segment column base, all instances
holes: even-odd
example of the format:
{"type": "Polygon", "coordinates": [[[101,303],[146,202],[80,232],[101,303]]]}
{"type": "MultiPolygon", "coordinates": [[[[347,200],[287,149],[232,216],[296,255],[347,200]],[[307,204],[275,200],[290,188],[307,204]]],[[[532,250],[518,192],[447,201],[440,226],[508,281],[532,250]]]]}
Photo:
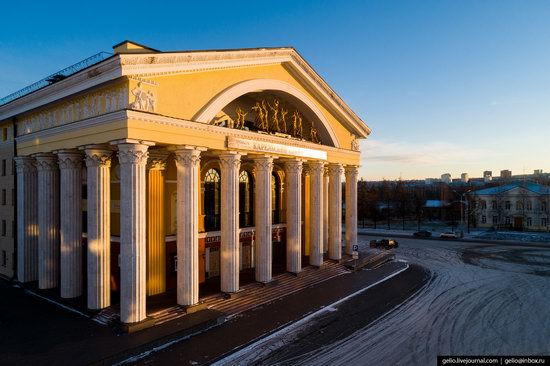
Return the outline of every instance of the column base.
{"type": "Polygon", "coordinates": [[[266,288],[274,287],[279,284],[279,281],[277,280],[272,279],[271,281],[265,282],[259,282],[261,283],[263,287],[268,287],[266,288]]]}
{"type": "Polygon", "coordinates": [[[245,291],[242,289],[237,290],[239,291],[233,292],[223,292],[222,295],[224,299],[233,299],[241,297],[245,295],[245,291]]]}
{"type": "Polygon", "coordinates": [[[299,277],[303,276],[303,272],[301,271],[299,272],[289,272],[292,276],[297,277],[299,277]]]}
{"type": "Polygon", "coordinates": [[[190,314],[195,313],[200,311],[205,310],[208,308],[206,304],[202,303],[197,303],[197,304],[185,306],[181,306],[181,308],[185,310],[186,314],[190,314]]]}
{"type": "Polygon", "coordinates": [[[155,325],[155,321],[152,317],[148,317],[143,320],[139,322],[131,323],[127,323],[119,322],[118,324],[118,328],[121,332],[129,334],[137,332],[141,330],[149,328],[154,326],[155,325]]]}

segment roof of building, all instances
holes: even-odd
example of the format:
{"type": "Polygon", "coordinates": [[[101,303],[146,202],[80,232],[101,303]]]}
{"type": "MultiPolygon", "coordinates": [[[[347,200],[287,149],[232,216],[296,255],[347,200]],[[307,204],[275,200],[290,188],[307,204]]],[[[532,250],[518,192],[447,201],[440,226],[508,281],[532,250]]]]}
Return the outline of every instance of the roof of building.
{"type": "Polygon", "coordinates": [[[533,182],[529,181],[524,182],[514,182],[509,184],[478,190],[471,193],[478,195],[496,195],[517,188],[523,188],[537,194],[550,194],[550,187],[533,182]]]}

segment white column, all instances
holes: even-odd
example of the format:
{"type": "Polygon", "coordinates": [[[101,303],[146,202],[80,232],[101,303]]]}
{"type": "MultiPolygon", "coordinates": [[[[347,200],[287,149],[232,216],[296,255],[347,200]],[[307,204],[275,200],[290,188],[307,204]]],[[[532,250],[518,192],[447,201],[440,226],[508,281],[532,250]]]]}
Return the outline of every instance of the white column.
{"type": "Polygon", "coordinates": [[[88,296],[87,305],[89,309],[100,309],[110,306],[110,234],[110,181],[111,151],[101,147],[90,146],[85,149],[86,157],[87,175],[87,290],[88,296]]]}
{"type": "Polygon", "coordinates": [[[255,183],[255,207],[254,211],[255,217],[255,244],[256,248],[255,253],[255,275],[256,281],[266,283],[272,280],[272,225],[271,178],[273,167],[273,157],[268,156],[254,157],[255,183]]]}
{"type": "Polygon", "coordinates": [[[82,270],[82,165],[83,157],[80,152],[71,150],[60,150],[58,154],[60,173],[60,189],[62,193],[62,198],[60,202],[60,271],[61,275],[60,294],[62,298],[74,298],[82,295],[83,279],[82,270]]]}
{"type": "Polygon", "coordinates": [[[134,323],[146,319],[146,193],[146,166],[148,155],[148,145],[135,143],[118,143],[118,158],[120,165],[120,190],[121,194],[120,205],[120,248],[121,262],[120,271],[121,277],[120,312],[120,320],[125,323],[134,323]]]}
{"type": "Polygon", "coordinates": [[[308,164],[310,172],[310,228],[310,254],[309,261],[311,265],[320,267],[323,263],[323,190],[324,162],[309,162],[308,164]]]}
{"type": "Polygon", "coordinates": [[[27,156],[19,156],[14,158],[16,164],[17,180],[17,279],[21,282],[28,282],[38,280],[38,242],[37,201],[37,172],[35,163],[35,159],[27,156]]]}
{"type": "Polygon", "coordinates": [[[48,289],[57,287],[59,283],[59,173],[56,155],[49,153],[35,155],[38,174],[37,184],[38,188],[37,202],[38,208],[38,228],[39,232],[38,245],[39,249],[38,254],[39,289],[48,289]]]}
{"type": "Polygon", "coordinates": [[[323,253],[328,253],[329,231],[329,198],[328,200],[329,194],[329,179],[328,170],[325,166],[323,180],[323,253]]]}
{"type": "Polygon", "coordinates": [[[286,222],[287,248],[286,252],[287,262],[286,260],[287,271],[298,274],[301,270],[301,252],[302,232],[301,228],[302,222],[302,205],[301,201],[302,193],[302,166],[303,164],[301,160],[290,160],[285,161],[286,193],[286,222]]]}
{"type": "Polygon", "coordinates": [[[221,292],[235,292],[239,290],[239,226],[238,215],[239,205],[238,196],[239,172],[241,155],[236,152],[224,152],[219,155],[221,168],[221,246],[220,250],[221,288],[221,292]]]}
{"type": "Polygon", "coordinates": [[[345,223],[346,227],[345,234],[345,253],[351,255],[353,251],[353,246],[357,244],[357,188],[358,166],[349,165],[345,167],[346,190],[345,198],[346,206],[346,218],[345,223]]]}
{"type": "Polygon", "coordinates": [[[197,304],[199,300],[199,242],[198,238],[199,200],[199,180],[200,150],[193,148],[186,148],[182,146],[175,149],[175,161],[177,169],[177,258],[178,262],[177,281],[177,303],[185,306],[197,304]]]}
{"type": "Polygon", "coordinates": [[[335,260],[340,260],[342,255],[341,252],[341,244],[342,238],[341,221],[342,211],[341,178],[343,171],[342,165],[338,163],[333,164],[329,164],[329,180],[330,178],[329,187],[329,258],[335,260]]]}

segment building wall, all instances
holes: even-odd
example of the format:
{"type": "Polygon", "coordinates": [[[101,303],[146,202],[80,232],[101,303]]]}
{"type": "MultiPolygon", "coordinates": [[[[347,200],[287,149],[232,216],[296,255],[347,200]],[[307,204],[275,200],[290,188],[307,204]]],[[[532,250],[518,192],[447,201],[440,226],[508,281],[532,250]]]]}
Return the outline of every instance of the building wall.
{"type": "Polygon", "coordinates": [[[522,221],[522,229],[528,231],[541,231],[546,232],[550,231],[550,196],[543,196],[532,193],[526,194],[521,194],[515,190],[498,196],[492,195],[482,196],[478,196],[476,211],[477,226],[483,228],[513,228],[519,222],[514,219],[522,221]],[[494,201],[497,204],[495,209],[493,205],[494,201]],[[492,220],[496,216],[496,223],[492,220]],[[507,202],[509,202],[509,208],[507,208],[507,202]]]}
{"type": "Polygon", "coordinates": [[[15,217],[14,213],[15,203],[14,179],[15,175],[13,160],[13,151],[14,147],[13,138],[13,127],[10,121],[4,121],[0,126],[0,275],[5,277],[12,278],[14,271],[14,245],[15,241],[14,224],[15,217]]]}

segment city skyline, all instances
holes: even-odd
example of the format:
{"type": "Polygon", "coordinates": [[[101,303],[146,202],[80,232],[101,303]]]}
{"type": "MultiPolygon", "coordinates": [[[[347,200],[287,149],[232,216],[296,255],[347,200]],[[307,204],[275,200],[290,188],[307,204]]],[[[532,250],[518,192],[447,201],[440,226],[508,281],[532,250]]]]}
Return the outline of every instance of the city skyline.
{"type": "MultiPolygon", "coordinates": [[[[0,95],[5,96],[89,56],[128,38],[161,50],[294,46],[374,132],[361,146],[363,154],[360,176],[367,180],[394,179],[420,179],[450,173],[454,178],[465,172],[474,178],[486,170],[497,172],[508,168],[515,174],[531,173],[535,169],[550,170],[550,164],[546,160],[546,137],[550,131],[549,81],[550,30],[546,23],[550,12],[550,4],[541,1],[521,2],[506,1],[426,2],[418,3],[400,2],[350,1],[345,6],[333,1],[292,3],[283,1],[268,11],[249,3],[208,5],[170,4],[171,12],[151,9],[143,26],[137,26],[132,15],[124,15],[119,22],[111,22],[98,5],[97,10],[82,7],[80,17],[71,16],[75,6],[54,8],[40,2],[25,8],[28,27],[17,26],[17,17],[6,17],[5,26],[11,31],[0,36],[0,65],[4,71],[0,77],[0,95]],[[184,17],[188,12],[209,14],[207,18],[184,17]],[[43,27],[43,21],[48,15],[56,20],[43,27]]],[[[10,3],[5,5],[6,14],[19,14],[22,4],[10,3]]],[[[128,14],[125,4],[110,4],[110,13],[128,14]]],[[[147,9],[147,3],[136,1],[134,7],[147,9]]]]}

